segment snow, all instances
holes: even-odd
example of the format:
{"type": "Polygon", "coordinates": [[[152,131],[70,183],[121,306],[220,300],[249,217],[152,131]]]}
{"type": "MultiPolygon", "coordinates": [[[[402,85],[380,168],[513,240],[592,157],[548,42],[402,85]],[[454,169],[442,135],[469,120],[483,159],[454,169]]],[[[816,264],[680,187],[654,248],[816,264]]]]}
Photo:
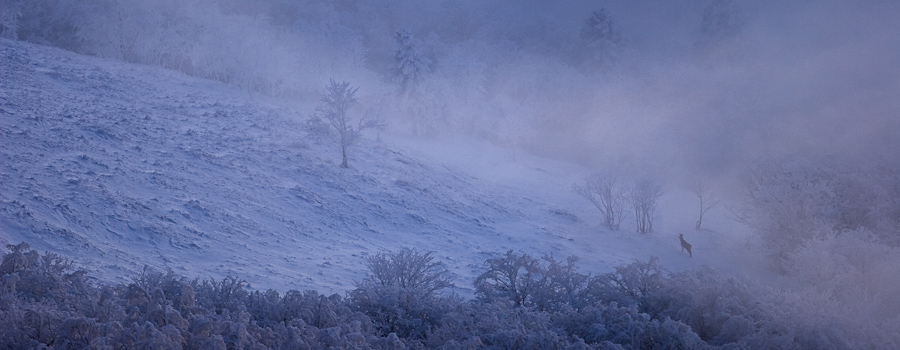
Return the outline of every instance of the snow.
{"type": "Polygon", "coordinates": [[[457,293],[471,295],[471,284],[489,256],[511,250],[535,255],[579,256],[582,272],[606,272],[619,265],[656,256],[671,270],[683,270],[705,264],[725,270],[742,268],[734,261],[744,261],[747,232],[728,219],[723,206],[706,213],[703,230],[694,230],[697,200],[690,192],[671,186],[665,188],[652,234],[637,234],[628,218],[619,232],[602,229],[596,209],[570,189],[592,170],[461,137],[415,138],[387,133],[377,142],[372,134],[350,149],[350,169],[339,168],[340,150],[336,141],[308,136],[302,121],[314,108],[315,96],[306,101],[284,101],[258,96],[235,88],[161,69],[78,55],[57,49],[0,38],[0,214],[0,244],[28,243],[35,249],[63,254],[103,281],[118,282],[133,276],[145,266],[171,270],[191,278],[224,278],[227,274],[247,280],[251,289],[313,289],[325,294],[349,291],[364,272],[363,256],[406,246],[431,251],[456,274],[457,293]],[[693,245],[693,259],[680,251],[679,232],[693,245]]]}

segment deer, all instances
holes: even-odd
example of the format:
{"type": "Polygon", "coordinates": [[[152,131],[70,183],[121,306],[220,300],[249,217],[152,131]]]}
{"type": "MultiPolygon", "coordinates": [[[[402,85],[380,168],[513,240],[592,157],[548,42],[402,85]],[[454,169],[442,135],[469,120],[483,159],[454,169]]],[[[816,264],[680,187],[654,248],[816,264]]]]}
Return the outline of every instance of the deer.
{"type": "Polygon", "coordinates": [[[691,244],[690,244],[684,240],[683,235],[683,233],[679,233],[679,237],[682,249],[682,253],[685,249],[688,252],[690,257],[692,257],[692,255],[691,248],[692,248],[691,244]]]}

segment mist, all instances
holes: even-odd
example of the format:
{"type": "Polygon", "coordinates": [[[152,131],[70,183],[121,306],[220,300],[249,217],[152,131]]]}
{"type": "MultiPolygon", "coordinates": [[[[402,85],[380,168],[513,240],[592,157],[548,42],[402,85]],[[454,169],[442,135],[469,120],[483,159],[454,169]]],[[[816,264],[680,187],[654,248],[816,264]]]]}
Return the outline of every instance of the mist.
{"type": "MultiPolygon", "coordinates": [[[[849,159],[891,160],[900,146],[900,98],[900,49],[900,26],[892,19],[900,13],[900,5],[887,3],[805,2],[755,2],[721,1],[666,4],[651,1],[595,3],[574,1],[561,3],[527,2],[495,2],[488,6],[455,2],[427,9],[420,4],[393,4],[385,27],[411,29],[435,64],[432,80],[439,81],[442,75],[472,74],[471,65],[454,65],[458,59],[473,60],[483,86],[473,89],[472,81],[442,83],[458,91],[484,90],[476,107],[443,95],[451,122],[454,114],[478,116],[464,127],[513,147],[524,147],[530,152],[598,168],[616,165],[656,172],[695,172],[705,176],[733,175],[759,156],[770,154],[833,156],[849,159]],[[621,39],[614,45],[591,47],[578,35],[591,11],[604,10],[621,39]],[[584,50],[600,50],[599,57],[580,58],[584,50]],[[469,57],[450,55],[461,46],[469,57]]],[[[375,70],[389,65],[383,43],[367,46],[368,66],[375,70]]]]}
{"type": "Polygon", "coordinates": [[[892,159],[898,149],[898,91],[898,26],[888,18],[898,13],[896,6],[869,6],[840,3],[783,5],[774,2],[730,3],[733,28],[721,28],[729,33],[703,41],[698,10],[687,14],[649,5],[618,9],[610,4],[611,13],[620,14],[623,32],[634,31],[621,63],[607,73],[611,78],[599,81],[571,119],[554,122],[553,136],[541,141],[553,144],[555,140],[566,140],[557,152],[572,151],[574,157],[599,162],[630,161],[667,167],[674,166],[709,174],[724,174],[761,155],[771,153],[858,158],[892,159]]]}
{"type": "MultiPolygon", "coordinates": [[[[708,176],[728,175],[759,155],[772,153],[830,155],[849,158],[890,158],[898,148],[900,71],[900,25],[895,21],[900,5],[889,2],[696,1],[669,5],[651,1],[498,1],[487,3],[475,1],[418,2],[414,1],[268,1],[251,4],[235,0],[175,2],[161,0],[130,6],[116,1],[107,4],[116,22],[102,16],[103,1],[60,7],[52,14],[62,20],[5,21],[3,36],[54,44],[86,53],[163,66],[231,83],[252,91],[298,100],[311,100],[331,77],[361,86],[367,108],[381,112],[397,132],[432,135],[461,133],[492,139],[499,144],[596,168],[616,164],[662,172],[695,172],[708,176]],[[410,32],[416,53],[427,60],[410,96],[398,93],[395,32],[410,32]],[[597,10],[605,15],[599,34],[586,35],[589,17],[597,10]]],[[[11,1],[5,16],[38,10],[11,1]]]]}
{"type": "MultiPolygon", "coordinates": [[[[893,269],[900,260],[900,25],[900,3],[888,1],[755,1],[717,0],[682,2],[638,1],[425,1],[155,0],[138,2],[113,0],[0,0],[0,37],[58,47],[109,60],[161,67],[183,75],[215,81],[250,98],[270,99],[289,107],[262,111],[249,104],[221,105],[211,97],[200,105],[211,110],[178,119],[175,130],[217,146],[217,154],[203,154],[199,140],[180,164],[190,169],[199,154],[240,175],[236,164],[288,154],[270,186],[244,203],[231,203],[227,195],[200,209],[237,216],[251,203],[258,216],[290,217],[298,197],[318,215],[336,217],[295,227],[270,219],[287,243],[299,228],[318,234],[339,230],[368,232],[370,221],[405,226],[408,207],[426,192],[434,217],[448,213],[446,198],[461,197],[448,221],[472,236],[495,229],[490,217],[466,218],[475,211],[495,213],[490,192],[456,193],[477,178],[433,172],[444,168],[387,149],[367,148],[366,169],[378,168],[379,159],[391,159],[384,173],[347,175],[304,157],[329,147],[317,144],[309,128],[328,82],[346,82],[358,100],[351,114],[375,118],[382,127],[376,138],[438,144],[446,163],[479,153],[471,146],[483,144],[531,157],[512,157],[516,165],[539,159],[571,172],[615,174],[625,187],[643,181],[667,199],[666,227],[693,230],[694,200],[688,184],[711,182],[717,207],[709,227],[686,232],[696,251],[674,264],[686,272],[669,274],[661,290],[677,294],[695,287],[738,299],[734,320],[753,316],[766,326],[819,331],[816,316],[837,320],[826,328],[850,334],[832,344],[888,344],[892,335],[868,341],[867,321],[888,330],[899,321],[900,305],[893,297],[900,288],[893,269]],[[194,136],[193,118],[232,117],[235,113],[252,133],[237,151],[201,132],[194,136]],[[721,275],[702,280],[711,271],[692,264],[710,248],[718,249],[721,275]],[[739,283],[758,284],[759,289],[716,289],[737,281],[727,274],[756,273],[739,283]],[[306,180],[327,177],[322,196],[298,183],[298,171],[306,180]],[[779,313],[755,310],[758,299],[765,310],[796,310],[786,322],[779,313]],[[332,198],[351,206],[322,206],[332,198]],[[389,219],[367,217],[370,208],[389,219]],[[259,127],[270,117],[282,124],[259,127]],[[336,182],[365,179],[351,187],[336,182]],[[296,130],[298,142],[283,143],[296,130]],[[220,160],[247,151],[231,163],[220,160]],[[477,141],[454,148],[458,139],[477,141]],[[289,162],[305,162],[300,171],[289,162]],[[862,310],[847,317],[846,310],[862,310]]],[[[590,201],[575,209],[533,207],[533,212],[616,242],[611,247],[675,247],[674,232],[634,232],[596,226],[590,201]]],[[[573,174],[530,173],[543,165],[513,167],[506,163],[502,181],[521,175],[523,183],[556,175],[553,191],[571,205],[573,174]]],[[[165,210],[191,212],[211,191],[173,197],[165,210]]],[[[22,204],[5,202],[11,214],[53,207],[16,188],[22,204]]],[[[144,231],[158,227],[181,229],[181,223],[214,215],[174,215],[166,224],[135,226],[144,231]]],[[[617,267],[617,273],[658,268],[659,260],[617,267]]],[[[66,173],[69,187],[95,180],[92,174],[66,173]]],[[[730,335],[745,344],[766,344],[768,335],[761,329],[755,338],[730,335]]],[[[234,231],[269,229],[250,218],[234,231]]],[[[682,297],[686,310],[702,309],[704,300],[682,297]]],[[[243,188],[260,178],[237,176],[231,186],[243,188]]],[[[413,213],[419,220],[403,228],[444,222],[413,213]]],[[[454,237],[442,246],[458,253],[460,238],[454,237]]],[[[207,230],[232,230],[224,218],[207,230]]],[[[504,205],[517,206],[523,196],[512,194],[504,205]]],[[[504,207],[496,215],[518,224],[504,207]]],[[[544,222],[537,232],[504,234],[544,236],[544,222]]],[[[183,106],[195,101],[160,97],[183,106]]],[[[11,135],[25,140],[38,132],[11,135]]],[[[144,157],[139,146],[127,152],[144,157]]],[[[123,127],[115,122],[98,131],[123,127]]],[[[82,190],[69,190],[78,201],[82,190]]],[[[94,116],[84,111],[85,124],[94,116]]]]}

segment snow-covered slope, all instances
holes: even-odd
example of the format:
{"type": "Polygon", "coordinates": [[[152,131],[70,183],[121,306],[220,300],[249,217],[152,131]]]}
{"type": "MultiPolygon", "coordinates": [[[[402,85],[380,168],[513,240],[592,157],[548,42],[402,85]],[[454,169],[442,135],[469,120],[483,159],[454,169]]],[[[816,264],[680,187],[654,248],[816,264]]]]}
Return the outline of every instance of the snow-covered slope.
{"type": "Polygon", "coordinates": [[[693,231],[695,200],[677,189],[668,189],[661,203],[656,232],[642,236],[628,229],[613,233],[602,229],[591,205],[571,192],[571,185],[589,173],[588,169],[511,152],[472,140],[418,140],[386,135],[381,143],[368,137],[351,150],[351,168],[338,168],[339,152],[334,141],[313,139],[304,132],[302,118],[313,110],[311,105],[260,98],[218,83],[196,79],[170,71],[77,55],[69,52],[0,39],[0,244],[28,242],[33,248],[61,253],[101,278],[112,281],[131,276],[146,265],[159,269],[169,268],[188,277],[219,278],[230,275],[247,280],[253,289],[314,289],[324,292],[344,292],[363,275],[363,256],[407,246],[432,251],[454,271],[463,295],[487,257],[510,249],[535,255],[580,256],[580,268],[590,272],[607,271],[617,265],[658,255],[672,270],[727,261],[724,245],[735,244],[714,230],[728,223],[712,211],[707,222],[714,231],[693,231]],[[694,245],[694,258],[681,253],[676,233],[683,232],[694,245]]]}

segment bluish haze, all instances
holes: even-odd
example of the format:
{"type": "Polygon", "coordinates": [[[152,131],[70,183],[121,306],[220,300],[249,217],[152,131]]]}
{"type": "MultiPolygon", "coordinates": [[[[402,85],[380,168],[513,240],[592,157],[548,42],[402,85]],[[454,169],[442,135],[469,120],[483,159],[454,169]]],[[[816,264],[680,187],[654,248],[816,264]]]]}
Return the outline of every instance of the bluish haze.
{"type": "Polygon", "coordinates": [[[54,44],[86,53],[169,67],[191,74],[220,80],[266,94],[308,101],[331,77],[360,85],[361,105],[386,117],[391,128],[399,132],[430,136],[462,133],[487,138],[498,144],[594,167],[616,165],[648,171],[672,171],[718,175],[729,174],[762,154],[778,153],[890,159],[899,146],[900,71],[900,5],[892,2],[798,1],[698,1],[670,3],[651,1],[489,1],[336,1],[150,1],[137,4],[121,1],[42,1],[33,7],[7,0],[3,36],[54,44]],[[411,91],[399,91],[395,33],[402,30],[413,35],[413,50],[425,61],[411,91]],[[597,37],[584,34],[593,11],[603,11],[610,32],[597,37]],[[53,8],[36,20],[12,21],[11,13],[27,15],[42,8],[53,8]]]}
{"type": "Polygon", "coordinates": [[[894,2],[802,1],[492,1],[0,0],[0,246],[10,244],[0,263],[0,343],[60,346],[86,325],[113,327],[92,335],[112,346],[137,331],[171,348],[235,336],[277,348],[277,339],[252,333],[254,323],[319,344],[355,341],[376,347],[399,342],[503,347],[503,340],[568,344],[637,341],[753,348],[892,348],[900,320],[900,248],[900,4],[894,2]],[[428,303],[398,306],[400,297],[420,292],[389,284],[403,273],[388,269],[400,248],[421,248],[426,262],[437,261],[439,286],[450,279],[466,301],[427,289],[428,303]],[[540,287],[519,295],[503,291],[503,267],[513,263],[530,272],[521,282],[540,287]],[[326,302],[337,317],[329,324],[287,315],[326,302]],[[621,317],[631,330],[663,330],[652,337],[605,330],[621,317]],[[506,329],[496,315],[521,317],[536,330],[506,329]],[[348,110],[325,92],[328,86],[353,93],[348,110]],[[234,313],[224,312],[219,297],[227,286],[234,294],[234,313]],[[152,324],[159,306],[174,314],[172,325],[152,324]],[[344,300],[314,293],[278,295],[289,289],[348,294],[344,300]],[[397,314],[405,316],[409,332],[390,335],[397,314]],[[93,275],[69,272],[65,257],[73,257],[93,275]],[[194,288],[200,310],[175,294],[194,288]],[[192,325],[214,323],[223,334],[214,334],[192,325]],[[120,286],[92,288],[93,278],[120,286]],[[334,136],[348,130],[353,142],[334,136]],[[145,264],[170,274],[141,270],[145,264]]]}

